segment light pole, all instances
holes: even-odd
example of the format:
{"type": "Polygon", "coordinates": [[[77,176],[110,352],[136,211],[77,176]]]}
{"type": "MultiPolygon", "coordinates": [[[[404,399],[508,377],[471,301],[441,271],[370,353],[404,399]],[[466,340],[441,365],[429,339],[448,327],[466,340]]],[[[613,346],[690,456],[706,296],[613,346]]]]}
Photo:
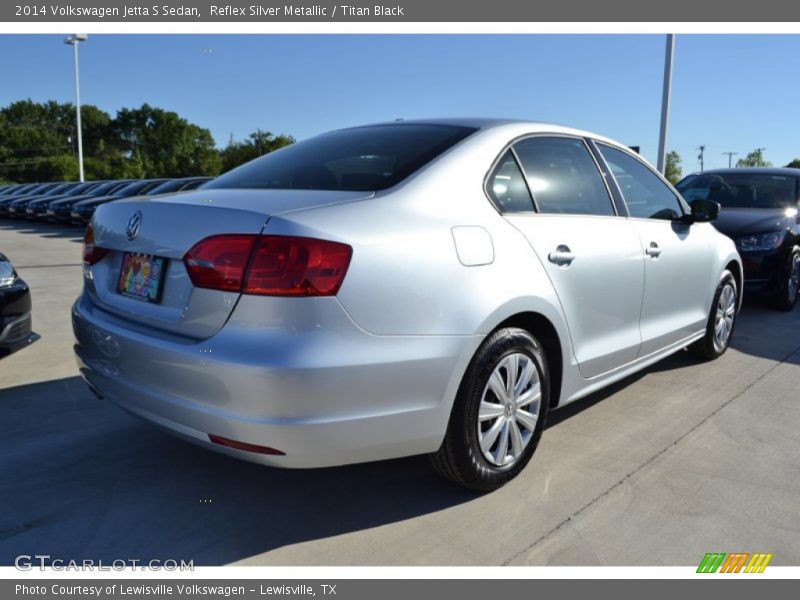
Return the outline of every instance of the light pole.
{"type": "Polygon", "coordinates": [[[79,44],[88,38],[88,34],[74,34],[64,40],[64,44],[72,45],[74,49],[74,62],[75,84],[76,108],[77,134],[79,176],[80,182],[84,181],[83,153],[82,144],[81,110],[80,97],[79,72],[79,52],[78,48],[79,44]]]}
{"type": "Polygon", "coordinates": [[[660,131],[657,166],[659,172],[664,174],[666,165],[666,143],[670,103],[672,72],[672,68],[674,53],[674,34],[667,34],[665,57],[664,79],[663,84],[662,105],[660,131]]]}
{"type": "Polygon", "coordinates": [[[732,168],[732,156],[737,155],[738,155],[738,152],[724,152],[721,154],[729,156],[728,157],[728,168],[732,168]]]}

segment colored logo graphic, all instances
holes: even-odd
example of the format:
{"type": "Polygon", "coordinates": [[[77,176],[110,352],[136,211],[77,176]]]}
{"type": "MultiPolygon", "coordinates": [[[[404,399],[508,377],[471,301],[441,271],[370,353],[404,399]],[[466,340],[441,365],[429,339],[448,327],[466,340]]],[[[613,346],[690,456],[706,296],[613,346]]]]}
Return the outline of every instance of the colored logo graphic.
{"type": "Polygon", "coordinates": [[[698,573],[763,573],[774,554],[762,553],[732,553],[728,554],[724,553],[706,553],[696,571],[698,573]]]}

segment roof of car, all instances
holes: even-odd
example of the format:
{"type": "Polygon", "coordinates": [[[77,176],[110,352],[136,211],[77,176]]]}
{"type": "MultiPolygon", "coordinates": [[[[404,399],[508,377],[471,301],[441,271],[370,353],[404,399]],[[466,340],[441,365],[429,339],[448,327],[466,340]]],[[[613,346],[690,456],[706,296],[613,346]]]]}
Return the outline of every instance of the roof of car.
{"type": "Polygon", "coordinates": [[[491,118],[440,118],[418,119],[398,119],[390,121],[372,123],[341,129],[356,129],[362,127],[393,125],[424,124],[433,125],[446,125],[477,128],[482,131],[507,128],[512,135],[523,135],[527,133],[559,133],[584,137],[589,137],[616,145],[621,143],[601,134],[553,123],[529,120],[505,118],[491,118]]]}
{"type": "Polygon", "coordinates": [[[734,168],[729,168],[707,169],[701,172],[700,171],[691,173],[691,175],[710,174],[718,174],[722,175],[726,174],[745,173],[763,175],[779,175],[800,177],[800,169],[788,167],[736,167],[734,168]]]}

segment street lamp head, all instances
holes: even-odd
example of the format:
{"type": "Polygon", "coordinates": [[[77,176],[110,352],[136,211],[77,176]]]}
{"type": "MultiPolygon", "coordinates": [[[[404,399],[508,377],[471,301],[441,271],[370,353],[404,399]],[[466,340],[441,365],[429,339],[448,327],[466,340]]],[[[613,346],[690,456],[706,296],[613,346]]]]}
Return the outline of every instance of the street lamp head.
{"type": "Polygon", "coordinates": [[[64,43],[69,45],[73,45],[88,40],[88,34],[74,34],[64,39],[64,43]]]}

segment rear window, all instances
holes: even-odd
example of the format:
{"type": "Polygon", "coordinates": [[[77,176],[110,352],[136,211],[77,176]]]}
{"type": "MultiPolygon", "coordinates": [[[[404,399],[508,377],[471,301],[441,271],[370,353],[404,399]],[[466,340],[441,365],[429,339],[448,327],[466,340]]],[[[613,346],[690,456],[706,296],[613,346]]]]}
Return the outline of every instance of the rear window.
{"type": "Polygon", "coordinates": [[[386,189],[398,183],[474,132],[475,128],[430,124],[395,124],[346,129],[328,133],[288,146],[247,163],[221,176],[204,186],[204,189],[244,188],[267,189],[304,189],[369,191],[386,189]]]}
{"type": "Polygon", "coordinates": [[[754,173],[741,172],[743,173],[703,173],[679,182],[676,188],[688,202],[697,199],[705,199],[717,202],[723,207],[736,208],[781,208],[796,207],[798,200],[798,178],[790,175],[754,173]]]}

